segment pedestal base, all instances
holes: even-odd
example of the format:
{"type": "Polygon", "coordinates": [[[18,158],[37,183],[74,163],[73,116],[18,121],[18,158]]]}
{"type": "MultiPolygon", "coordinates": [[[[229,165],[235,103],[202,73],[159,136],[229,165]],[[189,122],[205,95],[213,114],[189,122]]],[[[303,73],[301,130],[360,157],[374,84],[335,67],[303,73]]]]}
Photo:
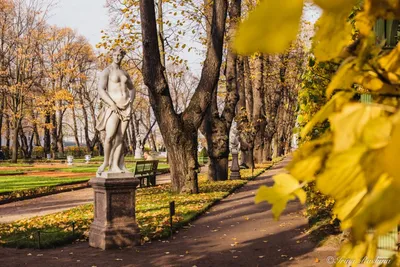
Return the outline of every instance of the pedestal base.
{"type": "Polygon", "coordinates": [[[135,216],[135,192],[140,180],[132,177],[127,178],[128,173],[121,174],[119,179],[118,174],[106,175],[102,175],[103,177],[92,178],[89,182],[92,186],[94,190],[94,220],[90,228],[89,239],[89,245],[93,247],[100,248],[104,250],[108,249],[131,246],[140,245],[140,235],[135,216]],[[110,176],[114,178],[103,178],[110,176]]]}
{"type": "Polygon", "coordinates": [[[141,237],[136,223],[131,225],[119,226],[105,227],[102,225],[97,225],[93,223],[90,228],[89,239],[89,244],[91,247],[100,248],[104,250],[112,249],[116,249],[122,247],[127,247],[140,245],[141,237]]]}
{"type": "Polygon", "coordinates": [[[230,179],[231,180],[241,179],[239,163],[238,162],[238,154],[236,150],[234,151],[232,151],[232,161],[230,179]]]}
{"type": "Polygon", "coordinates": [[[241,176],[239,171],[236,171],[232,172],[231,170],[230,179],[231,180],[236,180],[241,179],[241,176]]]}

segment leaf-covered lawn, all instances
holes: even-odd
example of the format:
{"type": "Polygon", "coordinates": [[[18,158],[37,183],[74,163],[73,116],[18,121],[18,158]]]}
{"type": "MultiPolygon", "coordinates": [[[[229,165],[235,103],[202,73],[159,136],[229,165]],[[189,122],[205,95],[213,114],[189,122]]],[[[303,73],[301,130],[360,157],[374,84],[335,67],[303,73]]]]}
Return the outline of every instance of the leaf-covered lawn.
{"type": "MultiPolygon", "coordinates": [[[[247,180],[252,179],[251,170],[241,170],[242,180],[232,180],[216,182],[208,182],[204,174],[199,175],[199,182],[200,194],[182,195],[170,193],[170,184],[146,188],[138,189],[136,201],[136,216],[141,233],[144,240],[168,236],[170,232],[169,219],[169,201],[175,201],[176,215],[172,218],[176,229],[189,222],[209,208],[212,204],[228,195],[237,188],[247,183],[247,180]]],[[[70,210],[49,215],[19,221],[9,224],[0,224],[0,244],[7,244],[13,246],[35,246],[35,234],[37,230],[46,231],[49,229],[52,231],[72,232],[72,224],[74,221],[76,231],[80,232],[84,238],[87,238],[90,225],[93,219],[93,205],[89,204],[74,208],[70,210]],[[26,238],[24,245],[19,244],[13,240],[26,238]],[[31,245],[26,244],[27,240],[31,242],[31,245]]],[[[263,172],[264,168],[254,169],[254,176],[263,172]]],[[[46,238],[46,234],[42,234],[41,239],[46,238]]],[[[58,241],[52,245],[61,243],[60,240],[54,240],[58,241]]]]}

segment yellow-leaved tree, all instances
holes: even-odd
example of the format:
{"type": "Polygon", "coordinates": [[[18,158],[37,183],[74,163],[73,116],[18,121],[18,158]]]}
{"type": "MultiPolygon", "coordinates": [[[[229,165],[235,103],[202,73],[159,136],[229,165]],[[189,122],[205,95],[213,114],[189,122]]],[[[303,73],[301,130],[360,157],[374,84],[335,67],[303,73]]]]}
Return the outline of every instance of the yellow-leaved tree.
{"type": "MultiPolygon", "coordinates": [[[[356,32],[355,36],[348,18],[358,0],[312,0],[324,10],[322,15],[316,24],[316,31],[313,41],[313,51],[318,61],[332,60],[342,63],[326,90],[328,101],[302,131],[301,135],[304,139],[315,124],[329,119],[330,128],[326,133],[317,139],[305,143],[294,155],[293,162],[288,166],[289,174],[281,174],[274,177],[275,183],[273,187],[261,187],[256,196],[256,202],[267,201],[273,204],[272,211],[277,219],[288,201],[297,197],[304,203],[306,198],[303,187],[311,182],[315,182],[317,189],[335,200],[333,212],[341,222],[342,229],[351,229],[352,236],[351,241],[344,244],[339,252],[340,256],[350,261],[337,263],[337,267],[349,263],[356,267],[364,258],[375,259],[377,255],[378,238],[396,227],[400,221],[400,165],[396,162],[400,154],[400,104],[398,100],[400,93],[400,44],[390,51],[383,49],[384,43],[378,43],[374,27],[378,19],[400,19],[400,0],[364,0],[362,8],[355,18],[356,32]],[[370,103],[360,103],[356,98],[363,93],[371,94],[374,100],[370,103]]],[[[242,24],[238,31],[235,47],[240,54],[251,54],[256,52],[277,53],[284,51],[296,37],[303,8],[303,0],[263,0],[259,5],[242,24]]]]}

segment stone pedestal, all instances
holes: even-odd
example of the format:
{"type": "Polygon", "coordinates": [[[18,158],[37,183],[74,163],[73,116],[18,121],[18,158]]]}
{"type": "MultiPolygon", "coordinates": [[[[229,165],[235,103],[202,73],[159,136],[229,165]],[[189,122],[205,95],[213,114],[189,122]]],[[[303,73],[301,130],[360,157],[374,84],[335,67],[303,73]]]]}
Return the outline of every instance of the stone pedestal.
{"type": "Polygon", "coordinates": [[[231,171],[230,180],[234,180],[242,178],[241,177],[240,172],[240,168],[238,158],[238,151],[236,149],[232,149],[232,160],[231,171]]]}
{"type": "Polygon", "coordinates": [[[139,182],[138,178],[133,178],[132,173],[102,173],[102,175],[91,179],[89,182],[94,190],[94,220],[90,228],[89,239],[89,245],[93,247],[100,248],[104,250],[108,249],[131,246],[140,245],[140,235],[135,216],[135,192],[139,182]]]}

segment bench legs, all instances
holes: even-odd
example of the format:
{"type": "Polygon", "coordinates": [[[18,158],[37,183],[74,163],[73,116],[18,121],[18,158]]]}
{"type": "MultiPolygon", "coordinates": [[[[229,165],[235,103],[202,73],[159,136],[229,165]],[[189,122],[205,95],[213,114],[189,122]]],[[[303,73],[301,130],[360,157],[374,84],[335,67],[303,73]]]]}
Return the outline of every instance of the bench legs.
{"type": "Polygon", "coordinates": [[[155,186],[156,184],[156,176],[146,176],[148,177],[143,177],[139,178],[140,182],[140,187],[145,187],[145,181],[144,181],[146,178],[146,185],[147,187],[151,186],[155,186]]]}
{"type": "Polygon", "coordinates": [[[155,175],[153,176],[149,176],[148,179],[148,185],[150,182],[151,185],[156,186],[156,176],[155,175]]]}

